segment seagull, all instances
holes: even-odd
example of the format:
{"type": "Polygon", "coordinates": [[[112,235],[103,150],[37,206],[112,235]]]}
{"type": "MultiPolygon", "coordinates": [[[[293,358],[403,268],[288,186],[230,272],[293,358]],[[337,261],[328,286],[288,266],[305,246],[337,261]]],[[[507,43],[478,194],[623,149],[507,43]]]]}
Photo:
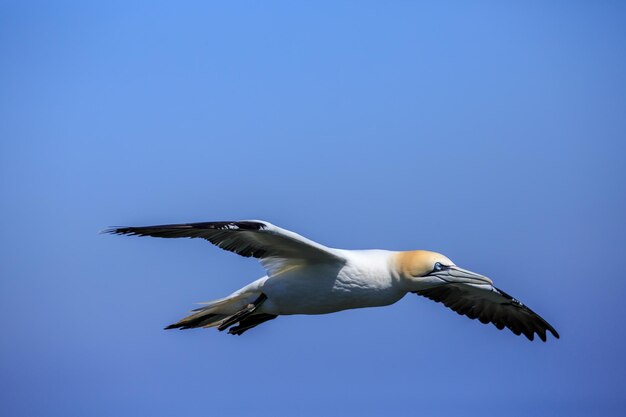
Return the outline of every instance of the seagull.
{"type": "Polygon", "coordinates": [[[542,341],[546,342],[546,330],[559,339],[557,331],[542,318],[521,302],[494,286],[492,280],[484,276],[456,266],[447,256],[431,251],[347,250],[330,248],[290,231],[261,220],[243,220],[133,227],[116,227],[103,231],[110,234],[167,238],[202,238],[223,249],[245,257],[257,258],[267,272],[264,276],[223,298],[204,303],[190,315],[164,329],[216,328],[220,331],[228,329],[229,334],[240,335],[253,327],[282,315],[309,314],[325,314],[350,309],[391,305],[410,292],[440,303],[458,313],[486,324],[491,323],[501,330],[506,327],[516,335],[524,334],[532,342],[536,333],[542,341]]]}

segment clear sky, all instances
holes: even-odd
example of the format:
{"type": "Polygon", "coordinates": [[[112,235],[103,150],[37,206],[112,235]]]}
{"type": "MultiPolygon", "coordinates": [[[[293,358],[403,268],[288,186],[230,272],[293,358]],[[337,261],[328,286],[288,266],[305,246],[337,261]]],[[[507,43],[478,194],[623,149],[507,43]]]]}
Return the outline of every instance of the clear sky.
{"type": "Polygon", "coordinates": [[[626,295],[626,6],[618,1],[490,2],[201,2],[3,2],[0,8],[0,414],[4,416],[435,416],[622,415],[625,408],[626,295]],[[445,253],[459,265],[492,277],[496,285],[523,301],[556,327],[562,339],[534,343],[458,315],[429,300],[410,294],[391,307],[347,311],[333,315],[280,317],[237,338],[214,330],[162,331],[199,302],[218,298],[265,274],[257,262],[222,251],[203,241],[119,237],[97,234],[107,226],[262,218],[335,248],[431,249],[445,253]]]}

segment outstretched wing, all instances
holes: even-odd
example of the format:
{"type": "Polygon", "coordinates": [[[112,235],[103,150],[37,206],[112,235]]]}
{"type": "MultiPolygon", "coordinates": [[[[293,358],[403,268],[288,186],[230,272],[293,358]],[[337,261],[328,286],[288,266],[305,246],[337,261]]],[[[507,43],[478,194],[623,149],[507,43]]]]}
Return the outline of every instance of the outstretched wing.
{"type": "Polygon", "coordinates": [[[414,292],[440,303],[461,315],[465,315],[471,319],[479,319],[483,324],[492,323],[500,330],[506,327],[517,335],[523,334],[532,342],[535,332],[545,343],[546,339],[546,330],[550,331],[554,337],[559,338],[557,331],[542,318],[526,306],[506,293],[492,286],[487,285],[455,284],[442,285],[414,292]]]}
{"type": "Polygon", "coordinates": [[[251,257],[258,258],[271,275],[280,273],[288,267],[304,263],[325,262],[345,262],[345,260],[331,249],[303,237],[293,232],[278,227],[268,222],[255,220],[245,220],[243,221],[226,221],[163,225],[139,227],[121,227],[106,229],[105,233],[125,235],[148,236],[166,238],[202,238],[225,250],[233,252],[245,257],[251,257]]]}

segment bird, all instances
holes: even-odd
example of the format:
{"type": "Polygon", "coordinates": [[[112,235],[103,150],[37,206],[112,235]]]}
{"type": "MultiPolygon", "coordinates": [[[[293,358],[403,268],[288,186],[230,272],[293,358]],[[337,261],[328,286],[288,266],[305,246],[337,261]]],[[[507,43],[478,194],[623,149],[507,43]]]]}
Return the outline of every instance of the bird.
{"type": "Polygon", "coordinates": [[[267,272],[264,276],[223,298],[203,303],[188,316],[164,329],[216,328],[220,331],[228,329],[228,334],[239,335],[263,323],[283,315],[312,314],[327,314],[349,309],[386,306],[395,303],[410,292],[442,304],[457,313],[486,324],[491,323],[500,331],[505,328],[532,341],[535,334],[545,343],[548,330],[558,340],[559,333],[541,317],[520,301],[494,286],[490,278],[459,267],[443,254],[426,250],[395,251],[375,249],[369,250],[350,250],[330,248],[263,220],[240,220],[190,223],[135,227],[112,227],[102,232],[116,235],[147,236],[166,238],[202,238],[222,249],[247,257],[257,258],[267,272]]]}

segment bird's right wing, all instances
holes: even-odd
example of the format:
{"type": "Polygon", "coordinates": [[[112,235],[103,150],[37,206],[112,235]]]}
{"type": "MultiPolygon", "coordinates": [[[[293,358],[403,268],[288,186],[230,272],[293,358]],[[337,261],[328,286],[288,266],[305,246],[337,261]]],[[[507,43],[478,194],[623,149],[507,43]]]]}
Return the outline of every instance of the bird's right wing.
{"type": "Polygon", "coordinates": [[[328,263],[341,264],[345,263],[345,259],[335,251],[295,233],[276,226],[268,222],[256,220],[246,220],[242,221],[227,221],[164,225],[137,227],[118,227],[107,229],[105,233],[124,235],[149,236],[165,238],[202,238],[225,250],[233,252],[245,257],[256,257],[268,271],[270,276],[279,274],[298,265],[314,263],[328,263]]]}
{"type": "Polygon", "coordinates": [[[532,341],[536,332],[545,343],[546,339],[546,331],[550,331],[554,337],[559,338],[557,331],[541,317],[519,301],[498,288],[488,285],[478,285],[459,283],[450,283],[416,291],[415,293],[426,297],[434,301],[439,302],[461,315],[465,315],[471,319],[478,319],[485,324],[491,322],[500,330],[506,327],[517,335],[523,334],[532,341]]]}

